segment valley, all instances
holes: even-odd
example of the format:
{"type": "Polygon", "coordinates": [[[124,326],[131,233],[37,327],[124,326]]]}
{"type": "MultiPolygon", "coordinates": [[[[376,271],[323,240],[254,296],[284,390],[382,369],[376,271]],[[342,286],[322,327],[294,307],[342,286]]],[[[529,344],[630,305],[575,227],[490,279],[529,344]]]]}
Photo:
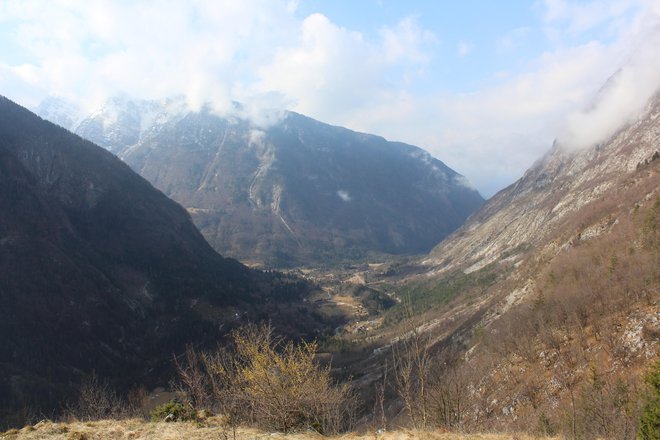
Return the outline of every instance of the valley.
{"type": "Polygon", "coordinates": [[[658,99],[653,100],[646,115],[591,151],[564,151],[558,146],[518,181],[486,203],[466,224],[445,240],[427,257],[397,259],[353,265],[329,272],[306,270],[300,272],[323,287],[328,296],[319,298],[345,310],[348,321],[319,346],[340,377],[350,376],[375,416],[394,424],[433,412],[433,424],[457,429],[534,430],[538,435],[591,436],[595,431],[605,438],[628,438],[634,430],[634,410],[644,377],[657,361],[660,314],[657,306],[660,293],[660,256],[658,252],[658,225],[660,209],[660,157],[658,153],[658,99]],[[403,354],[433,358],[433,367],[418,368],[412,407],[397,382],[396,362],[403,354]],[[363,306],[347,305],[361,299],[364,291],[393,301],[375,313],[363,306]],[[409,353],[408,341],[421,341],[428,351],[409,353]],[[420,387],[419,375],[426,375],[426,391],[420,387]],[[418,402],[429,399],[428,409],[418,402]],[[600,423],[590,419],[599,413],[600,423]]]}
{"type": "MultiPolygon", "coordinates": [[[[246,120],[221,118],[207,111],[182,112],[180,103],[120,101],[80,123],[77,130],[108,144],[125,160],[3,98],[1,102],[0,217],[3,340],[0,384],[3,424],[17,426],[34,421],[35,413],[51,411],[59,418],[90,420],[152,416],[155,422],[201,420],[233,430],[250,426],[287,433],[308,428],[328,435],[352,430],[383,433],[408,427],[413,438],[430,429],[458,432],[521,432],[546,438],[633,438],[653,404],[660,328],[660,152],[660,97],[655,96],[640,115],[602,143],[578,150],[558,143],[516,181],[485,202],[464,178],[419,148],[332,126],[292,113],[264,132],[246,120]],[[226,238],[228,229],[240,239],[222,247],[213,237],[226,238]],[[219,249],[243,258],[243,262],[216,253],[219,249]]],[[[53,425],[41,423],[5,434],[27,436],[53,425]]],[[[76,120],[50,109],[53,120],[76,120]]]]}
{"type": "Polygon", "coordinates": [[[251,0],[205,0],[170,2],[0,0],[0,439],[178,439],[495,440],[660,440],[660,0],[521,0],[502,2],[251,0]]]}
{"type": "MultiPolygon", "coordinates": [[[[124,256],[110,264],[96,256],[93,264],[104,271],[122,291],[142,292],[141,304],[130,296],[120,301],[134,311],[117,313],[113,322],[120,333],[133,324],[129,313],[149,314],[169,327],[170,334],[153,328],[151,343],[161,344],[153,352],[141,351],[150,361],[148,372],[140,368],[130,378],[146,393],[132,410],[146,415],[155,410],[149,390],[165,390],[178,383],[166,396],[175,396],[197,410],[222,407],[206,387],[213,374],[203,359],[214,359],[213,343],[228,344],[251,323],[269,323],[278,341],[314,341],[314,362],[342,386],[351,386],[351,430],[391,430],[405,426],[423,430],[527,432],[536,435],[628,437],[635,432],[645,393],[643,378],[657,357],[660,318],[657,307],[660,284],[659,266],[660,176],[658,145],[660,99],[654,99],[642,117],[599,146],[575,152],[558,145],[513,184],[488,201],[428,254],[396,256],[374,252],[374,258],[356,257],[262,272],[264,261],[253,261],[252,269],[214,253],[193,229],[189,233],[199,260],[180,255],[193,244],[178,244],[177,257],[160,259],[171,280],[131,284],[154,275],[155,267],[128,277],[121,264],[134,264],[124,256]],[[193,278],[181,276],[180,260],[189,262],[188,271],[202,270],[197,282],[223,273],[233,278],[180,288],[171,310],[155,298],[181,281],[183,287],[193,278]],[[212,296],[220,285],[234,296],[222,301],[212,296]],[[595,425],[588,415],[599,411],[605,421],[595,425]],[[184,378],[197,371],[200,386],[184,378]],[[174,366],[165,359],[165,349],[174,354],[174,366]]],[[[85,217],[100,207],[114,174],[67,175],[61,160],[75,161],[63,149],[53,156],[38,137],[26,143],[14,128],[27,123],[75,143],[70,136],[4,101],[5,111],[15,122],[4,127],[4,136],[12,140],[3,162],[8,171],[16,169],[17,157],[27,174],[5,174],[4,185],[23,185],[33,191],[40,207],[64,225],[56,229],[71,243],[97,239],[85,217]],[[75,177],[94,190],[76,203],[67,180],[75,177]]],[[[56,356],[43,352],[43,360],[33,365],[4,364],[10,379],[4,386],[19,401],[32,406],[28,389],[81,379],[87,367],[65,352],[56,356]],[[42,364],[60,362],[61,373],[51,374],[51,384],[37,381],[42,364]]],[[[124,342],[107,348],[107,368],[94,370],[120,391],[131,387],[108,371],[135,369],[140,362],[126,363],[126,354],[135,350],[124,342]]],[[[14,201],[5,212],[5,247],[25,238],[24,209],[14,201]]],[[[261,162],[247,188],[249,202],[256,211],[262,204],[254,189],[255,181],[270,165],[261,162]]],[[[108,224],[106,232],[136,237],[131,230],[108,224]]],[[[122,251],[104,244],[101,248],[112,262],[122,251]]],[[[178,232],[191,226],[180,207],[178,232]]],[[[54,395],[73,395],[70,387],[52,388],[54,395]]],[[[96,245],[79,244],[79,255],[87,255],[96,245]]],[[[144,186],[145,196],[166,199],[162,194],[144,186]]],[[[150,246],[161,247],[160,235],[152,232],[150,246]]],[[[18,407],[6,402],[8,421],[18,407]]],[[[110,170],[121,162],[107,155],[110,170]]],[[[152,257],[141,254],[139,261],[154,261],[152,257]]],[[[54,276],[42,267],[44,279],[54,276]]],[[[18,276],[14,285],[27,285],[18,276]]],[[[93,316],[83,309],[78,316],[93,316]]],[[[97,356],[89,344],[89,357],[97,356]]],[[[280,198],[273,207],[279,213],[280,198]]]]}

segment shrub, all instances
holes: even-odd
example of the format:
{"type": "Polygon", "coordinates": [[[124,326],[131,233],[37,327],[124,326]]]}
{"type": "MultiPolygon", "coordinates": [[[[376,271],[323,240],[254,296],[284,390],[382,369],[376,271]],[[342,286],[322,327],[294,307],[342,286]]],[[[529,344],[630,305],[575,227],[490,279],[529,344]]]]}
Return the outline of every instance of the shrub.
{"type": "Polygon", "coordinates": [[[302,428],[311,428],[323,433],[337,432],[348,427],[352,421],[355,406],[349,384],[336,385],[331,378],[329,366],[321,367],[315,361],[316,343],[285,341],[275,336],[270,325],[259,326],[251,324],[234,331],[232,337],[234,344],[233,351],[221,349],[208,353],[197,353],[190,347],[184,357],[183,365],[177,363],[181,387],[192,407],[200,410],[204,406],[221,411],[233,428],[239,423],[250,423],[265,428],[288,432],[302,428]]]}
{"type": "Polygon", "coordinates": [[[645,402],[642,411],[639,422],[638,438],[641,440],[656,440],[660,438],[660,361],[656,361],[652,366],[650,371],[646,376],[645,381],[649,387],[645,402]]]}
{"type": "Polygon", "coordinates": [[[637,411],[637,404],[633,387],[620,377],[609,379],[592,366],[589,380],[584,383],[577,406],[578,425],[583,434],[579,437],[586,439],[608,438],[625,439],[634,438],[636,429],[637,411]]]}
{"type": "Polygon", "coordinates": [[[150,413],[150,417],[153,422],[162,422],[160,421],[171,422],[191,420],[194,418],[194,412],[188,407],[182,403],[175,400],[172,400],[157,407],[150,413]]]}
{"type": "Polygon", "coordinates": [[[315,361],[316,343],[303,342],[297,345],[290,341],[284,342],[274,336],[270,326],[252,326],[234,334],[239,365],[237,369],[238,377],[243,389],[245,402],[252,408],[257,418],[267,427],[281,430],[285,432],[302,427],[313,427],[320,432],[335,432],[340,430],[344,421],[350,416],[350,395],[349,385],[336,386],[331,379],[329,366],[321,368],[315,361]]]}
{"type": "Polygon", "coordinates": [[[536,430],[536,434],[543,437],[547,437],[547,436],[551,437],[555,436],[557,432],[552,422],[546,413],[542,411],[539,415],[536,430]]]}

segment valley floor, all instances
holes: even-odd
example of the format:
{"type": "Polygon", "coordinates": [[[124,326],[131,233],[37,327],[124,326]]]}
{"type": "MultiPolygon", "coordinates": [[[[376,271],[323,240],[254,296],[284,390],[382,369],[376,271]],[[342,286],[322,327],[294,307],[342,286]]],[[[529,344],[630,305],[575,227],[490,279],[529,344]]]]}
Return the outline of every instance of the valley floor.
{"type": "MultiPolygon", "coordinates": [[[[131,439],[178,440],[234,439],[231,429],[219,424],[208,423],[201,426],[195,422],[155,423],[137,419],[120,421],[110,420],[87,422],[57,423],[45,421],[17,430],[11,430],[0,434],[0,439],[53,439],[79,440],[114,439],[118,440],[131,439]]],[[[495,440],[530,440],[534,438],[527,435],[471,434],[453,434],[434,431],[424,432],[406,430],[380,433],[349,434],[333,437],[325,437],[312,432],[289,434],[264,432],[252,429],[241,428],[236,433],[235,440],[260,440],[271,439],[292,440],[315,439],[356,440],[495,440]]]]}

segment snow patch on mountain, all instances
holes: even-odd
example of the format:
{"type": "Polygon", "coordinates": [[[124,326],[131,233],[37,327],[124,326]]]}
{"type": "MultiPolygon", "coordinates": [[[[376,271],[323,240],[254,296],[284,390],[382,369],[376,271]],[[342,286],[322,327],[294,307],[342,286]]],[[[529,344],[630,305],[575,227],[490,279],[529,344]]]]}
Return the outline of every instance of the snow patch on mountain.
{"type": "Polygon", "coordinates": [[[61,126],[71,131],[75,131],[75,129],[86,116],[79,106],[59,96],[49,96],[41,102],[37,108],[32,110],[42,118],[61,126]]]}

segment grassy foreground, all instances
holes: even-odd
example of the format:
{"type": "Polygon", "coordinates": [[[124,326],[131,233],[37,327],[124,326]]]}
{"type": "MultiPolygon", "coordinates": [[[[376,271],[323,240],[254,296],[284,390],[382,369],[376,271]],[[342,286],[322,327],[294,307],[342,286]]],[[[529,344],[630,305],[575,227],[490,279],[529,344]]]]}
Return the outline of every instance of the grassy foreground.
{"type": "MultiPolygon", "coordinates": [[[[203,426],[193,422],[164,423],[166,422],[153,423],[138,419],[122,420],[110,420],[87,422],[55,423],[50,421],[42,421],[33,426],[27,426],[19,430],[11,430],[0,434],[0,439],[47,439],[80,440],[112,439],[116,440],[131,439],[177,440],[182,439],[199,440],[213,439],[232,440],[233,435],[230,429],[222,425],[220,419],[215,422],[212,417],[203,426]]],[[[236,433],[236,440],[260,440],[271,439],[294,440],[312,439],[357,440],[477,440],[530,440],[534,438],[527,435],[468,434],[454,434],[435,432],[417,432],[406,430],[382,433],[346,434],[339,436],[327,437],[311,432],[288,434],[265,432],[241,427],[236,433]]]]}

